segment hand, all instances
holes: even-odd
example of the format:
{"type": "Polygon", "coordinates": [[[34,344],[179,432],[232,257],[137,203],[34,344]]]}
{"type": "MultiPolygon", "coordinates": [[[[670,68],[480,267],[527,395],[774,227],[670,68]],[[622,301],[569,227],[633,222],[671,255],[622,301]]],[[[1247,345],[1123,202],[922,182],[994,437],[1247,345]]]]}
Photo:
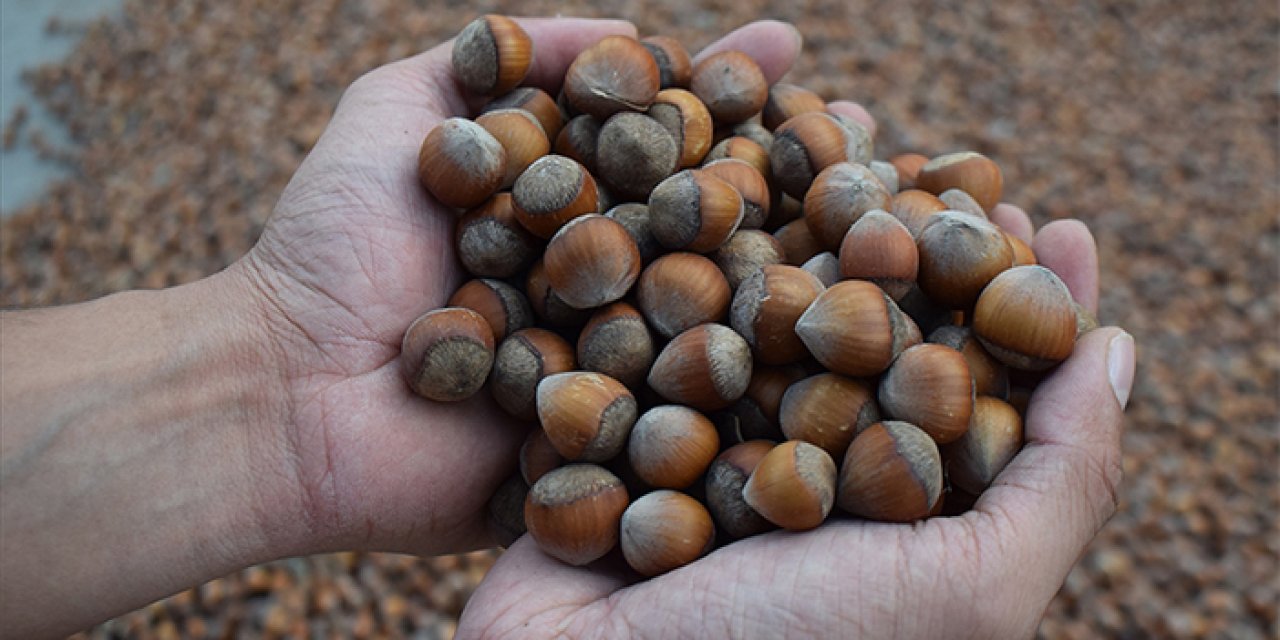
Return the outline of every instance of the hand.
{"type": "MultiPolygon", "coordinates": [[[[909,525],[837,520],[805,533],[774,532],[733,543],[689,565],[645,582],[633,583],[634,575],[603,562],[587,567],[570,567],[542,554],[526,535],[501,557],[464,610],[458,637],[552,636],[727,637],[1015,638],[1033,635],[1043,611],[1088,543],[1115,511],[1121,472],[1120,429],[1134,370],[1132,338],[1117,328],[1102,328],[1083,336],[1071,357],[1038,387],[1031,400],[1025,426],[1027,444],[967,514],[909,525]]],[[[1099,276],[1093,239],[1082,223],[1067,221],[1050,223],[1035,236],[1032,245],[1041,263],[1058,272],[1079,303],[1095,311],[1099,276]]],[[[1023,211],[1001,204],[992,216],[1005,229],[1032,243],[1032,225],[1023,211]]]]}

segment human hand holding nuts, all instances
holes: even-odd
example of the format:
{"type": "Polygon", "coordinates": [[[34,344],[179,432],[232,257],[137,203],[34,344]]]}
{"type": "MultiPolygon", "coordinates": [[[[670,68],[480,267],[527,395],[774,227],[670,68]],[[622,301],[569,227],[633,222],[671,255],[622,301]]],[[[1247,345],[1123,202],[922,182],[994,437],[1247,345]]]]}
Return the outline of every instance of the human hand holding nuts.
{"type": "Polygon", "coordinates": [[[336,435],[335,515],[372,521],[370,546],[431,553],[474,545],[484,518],[514,541],[465,611],[460,633],[500,637],[524,631],[623,629],[666,637],[737,635],[803,630],[822,637],[897,628],[903,637],[933,636],[958,627],[986,636],[1027,635],[1081,550],[1112,511],[1132,340],[1115,328],[1076,333],[1078,310],[1095,311],[1098,275],[1091,235],[1077,222],[1055,222],[1034,235],[1025,212],[998,202],[1003,184],[993,161],[971,154],[871,164],[874,123],[853,103],[824,103],[795,86],[769,91],[799,54],[799,34],[779,22],[752,23],[690,57],[669,39],[639,40],[630,24],[486,17],[469,27],[464,37],[364,79],[347,94],[329,131],[288,192],[256,258],[268,279],[288,273],[289,311],[321,299],[336,315],[289,313],[345,388],[324,387],[324,399],[360,395],[383,416],[377,441],[363,438],[352,415],[319,418],[336,435]],[[779,238],[733,260],[748,276],[723,274],[714,253],[735,236],[762,228],[779,238]],[[374,124],[398,81],[425,90],[418,113],[374,124]],[[304,256],[288,241],[304,229],[321,234],[341,228],[342,248],[304,256]],[[765,181],[766,198],[689,158],[698,152],[765,181]],[[796,266],[824,252],[846,280],[831,286],[796,266]],[[729,456],[744,440],[749,414],[778,445],[752,444],[755,454],[729,456]],[[395,133],[384,149],[361,148],[359,133],[376,126],[395,133]],[[979,210],[955,213],[938,195],[964,189],[979,210]],[[1007,378],[979,396],[974,373],[983,367],[1007,378]],[[308,200],[319,190],[349,215],[341,221],[308,200]],[[469,275],[467,304],[436,312],[469,275]],[[368,154],[345,168],[336,151],[349,142],[368,154]],[[777,392],[751,391],[756,375],[785,380],[777,392]],[[952,344],[932,335],[946,325],[969,331],[952,344]],[[635,158],[635,172],[618,171],[616,153],[635,158]],[[778,231],[798,223],[810,237],[800,241],[778,231]],[[823,408],[858,407],[842,419],[823,408]],[[773,131],[750,118],[763,111],[773,131]],[[471,123],[481,110],[502,115],[471,123]],[[407,398],[410,387],[434,401],[407,398]],[[597,371],[582,372],[588,352],[597,371]]]}

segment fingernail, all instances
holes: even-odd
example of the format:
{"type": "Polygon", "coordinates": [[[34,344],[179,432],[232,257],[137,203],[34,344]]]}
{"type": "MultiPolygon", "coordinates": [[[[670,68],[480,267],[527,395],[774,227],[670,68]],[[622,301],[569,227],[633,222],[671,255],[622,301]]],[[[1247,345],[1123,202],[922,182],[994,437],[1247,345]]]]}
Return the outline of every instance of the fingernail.
{"type": "Polygon", "coordinates": [[[1122,332],[1110,340],[1106,359],[1110,384],[1114,394],[1121,408],[1125,408],[1129,399],[1132,387],[1135,367],[1134,342],[1130,334],[1122,332]]]}

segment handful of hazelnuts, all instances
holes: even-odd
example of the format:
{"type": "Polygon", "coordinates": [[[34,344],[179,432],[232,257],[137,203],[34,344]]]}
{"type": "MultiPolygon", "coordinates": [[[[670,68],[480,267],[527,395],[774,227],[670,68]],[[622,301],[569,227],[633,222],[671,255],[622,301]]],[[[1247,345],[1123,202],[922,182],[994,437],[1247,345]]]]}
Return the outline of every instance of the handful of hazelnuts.
{"type": "Polygon", "coordinates": [[[520,451],[519,470],[492,497],[489,514],[508,542],[527,531],[546,553],[575,566],[592,562],[619,546],[630,566],[650,576],[690,563],[721,543],[778,528],[801,531],[820,526],[835,508],[859,518],[902,523],[968,508],[1022,446],[1022,411],[1039,374],[1070,356],[1078,334],[1096,325],[1054,273],[1038,264],[1031,248],[987,219],[1002,193],[1002,173],[992,160],[973,152],[873,160],[873,138],[859,122],[833,113],[815,93],[786,83],[770,86],[752,58],[732,50],[692,63],[686,49],[670,38],[607,37],[580,53],[568,68],[558,100],[538,88],[520,87],[534,54],[529,36],[511,19],[489,14],[468,25],[455,41],[452,56],[456,79],[472,93],[494,97],[475,119],[448,118],[426,136],[419,157],[419,180],[437,201],[458,211],[456,256],[472,276],[441,309],[428,312],[407,328],[401,357],[408,384],[421,396],[443,402],[464,400],[487,384],[497,405],[519,421],[536,424],[520,451]]]}

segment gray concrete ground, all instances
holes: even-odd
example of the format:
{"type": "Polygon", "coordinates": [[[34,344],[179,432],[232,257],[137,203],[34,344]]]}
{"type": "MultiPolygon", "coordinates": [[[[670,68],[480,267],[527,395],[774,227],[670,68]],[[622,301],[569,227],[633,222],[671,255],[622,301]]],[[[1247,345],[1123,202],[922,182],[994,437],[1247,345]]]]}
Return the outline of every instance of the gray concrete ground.
{"type": "Polygon", "coordinates": [[[19,105],[26,105],[27,121],[24,132],[13,149],[0,152],[0,216],[8,214],[18,207],[38,197],[49,182],[66,175],[66,170],[54,164],[41,160],[26,141],[30,131],[39,130],[49,142],[57,146],[70,145],[66,131],[41,108],[20,78],[24,69],[55,61],[69,53],[76,43],[74,35],[50,35],[45,27],[53,16],[71,24],[87,22],[98,17],[120,11],[122,0],[0,0],[0,128],[8,123],[19,105]]]}

